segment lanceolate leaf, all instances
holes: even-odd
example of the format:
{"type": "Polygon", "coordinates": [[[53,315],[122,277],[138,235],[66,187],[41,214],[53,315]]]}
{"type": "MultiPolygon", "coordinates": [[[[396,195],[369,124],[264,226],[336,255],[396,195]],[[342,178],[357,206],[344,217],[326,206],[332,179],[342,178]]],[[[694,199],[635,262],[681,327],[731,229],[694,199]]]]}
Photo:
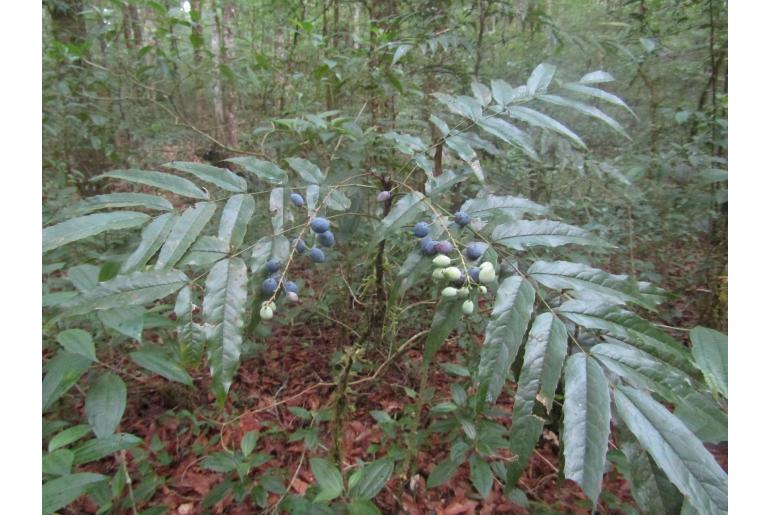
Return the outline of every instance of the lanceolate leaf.
{"type": "Polygon", "coordinates": [[[557,133],[565,137],[573,142],[579,147],[585,149],[587,148],[585,144],[581,138],[571,130],[560,122],[540,112],[530,108],[522,106],[513,106],[508,108],[507,113],[513,118],[526,122],[533,126],[549,130],[557,133]]]}
{"type": "Polygon", "coordinates": [[[223,402],[239,363],[242,341],[243,315],[246,307],[247,291],[247,270],[242,258],[235,257],[218,262],[211,268],[206,281],[203,305],[203,317],[205,322],[211,325],[210,333],[207,338],[209,363],[219,401],[223,402]]]}
{"type": "Polygon", "coordinates": [[[477,122],[479,127],[488,133],[499,138],[509,144],[517,146],[531,158],[537,160],[539,159],[529,135],[517,127],[500,118],[491,117],[482,119],[477,122]]]}
{"type": "Polygon", "coordinates": [[[44,514],[51,514],[66,506],[86,492],[88,488],[96,483],[106,480],[108,478],[100,474],[92,473],[75,473],[51,480],[45,483],[42,488],[42,510],[44,514]]]}
{"type": "Polygon", "coordinates": [[[107,327],[134,340],[140,341],[144,326],[144,319],[145,311],[142,306],[135,306],[133,307],[120,307],[98,311],[99,320],[107,327]]]}
{"type": "Polygon", "coordinates": [[[591,105],[581,102],[555,95],[543,95],[538,98],[544,101],[553,104],[574,109],[582,113],[602,121],[629,140],[631,139],[620,124],[614,119],[597,108],[591,105]]]}
{"type": "Polygon", "coordinates": [[[566,83],[562,87],[573,92],[603,100],[607,102],[624,108],[636,118],[639,118],[624,101],[615,95],[604,90],[576,83],[566,83]]]}
{"type": "Polygon", "coordinates": [[[409,254],[399,270],[393,288],[393,293],[389,298],[391,302],[395,302],[401,297],[425,275],[423,274],[431,269],[431,262],[423,256],[420,250],[415,250],[409,254]]]}
{"type": "Polygon", "coordinates": [[[483,499],[487,497],[493,484],[493,474],[489,464],[476,454],[474,454],[470,459],[470,475],[472,483],[483,499]]]}
{"type": "Polygon", "coordinates": [[[101,283],[93,289],[86,292],[72,302],[65,305],[66,310],[65,315],[72,316],[91,312],[95,310],[108,309],[133,305],[143,305],[170,295],[185,285],[189,279],[183,272],[175,270],[163,271],[136,272],[130,275],[119,276],[109,281],[101,283]]]}
{"type": "Polygon", "coordinates": [[[504,106],[515,100],[526,96],[527,92],[525,87],[514,88],[504,81],[499,79],[495,79],[491,81],[491,90],[494,100],[500,105],[504,106]]]}
{"type": "Polygon", "coordinates": [[[136,351],[130,353],[130,357],[136,364],[169,380],[192,386],[192,379],[182,366],[170,357],[160,348],[153,346],[146,346],[136,351]]]}
{"type": "Polygon", "coordinates": [[[467,200],[462,205],[461,209],[469,214],[472,218],[489,219],[498,214],[503,214],[514,220],[520,219],[524,213],[537,214],[548,214],[548,208],[524,198],[519,197],[507,196],[484,195],[483,197],[475,198],[467,200]]]}
{"type": "Polygon", "coordinates": [[[90,334],[82,329],[71,329],[60,332],[57,336],[57,340],[66,351],[83,356],[93,361],[96,360],[94,343],[90,334]]]}
{"type": "Polygon", "coordinates": [[[64,351],[59,351],[55,357],[47,364],[47,372],[43,380],[42,387],[42,409],[44,412],[76,383],[83,373],[91,364],[91,359],[80,355],[64,351]]]}
{"type": "Polygon", "coordinates": [[[120,377],[113,373],[106,372],[89,388],[85,402],[85,409],[89,424],[97,438],[103,438],[112,434],[118,426],[126,406],[127,391],[126,386],[120,377]]]}
{"type": "Polygon", "coordinates": [[[421,212],[425,210],[425,206],[422,201],[424,197],[421,193],[415,192],[411,192],[402,197],[395,203],[386,217],[382,219],[381,223],[372,239],[371,244],[374,245],[386,237],[386,235],[412,222],[417,216],[421,212]]]}
{"type": "Polygon", "coordinates": [[[91,180],[97,180],[105,177],[119,179],[126,181],[143,184],[165,190],[183,196],[198,199],[207,200],[209,195],[187,179],[168,173],[153,171],[149,171],[134,169],[128,169],[124,170],[117,170],[106,173],[96,177],[91,180]]]}
{"type": "Polygon", "coordinates": [[[517,354],[532,313],[535,295],[533,287],[520,276],[510,276],[499,285],[493,310],[487,323],[483,347],[481,351],[478,374],[479,385],[478,406],[482,406],[483,402],[494,403],[502,390],[513,362],[517,354]]]}
{"type": "Polygon", "coordinates": [[[460,319],[462,303],[453,299],[443,299],[439,303],[432,321],[430,331],[426,340],[422,366],[423,368],[427,368],[438,350],[452,331],[457,325],[460,319]]]}
{"type": "Polygon", "coordinates": [[[532,221],[520,220],[515,222],[498,225],[492,232],[492,239],[505,246],[518,250],[524,250],[529,247],[541,245],[541,246],[556,247],[569,244],[587,245],[601,247],[612,246],[583,229],[560,222],[549,220],[538,220],[532,221]]]}
{"type": "Polygon", "coordinates": [[[318,185],[323,184],[326,178],[322,171],[313,163],[304,159],[292,157],[285,160],[296,173],[308,184],[316,184],[318,185]]]}
{"type": "Polygon", "coordinates": [[[360,478],[350,490],[350,497],[365,499],[372,499],[380,492],[387,482],[394,470],[394,461],[387,458],[383,458],[366,465],[362,469],[360,478]]]}
{"type": "Polygon", "coordinates": [[[623,304],[630,302],[649,308],[655,307],[641,295],[638,290],[626,275],[613,275],[598,269],[592,268],[587,265],[563,261],[551,262],[537,261],[527,271],[527,275],[544,286],[554,289],[571,289],[579,295],[584,291],[597,295],[611,304],[623,304]]]}
{"type": "Polygon", "coordinates": [[[110,194],[98,195],[87,198],[74,207],[74,211],[80,214],[84,214],[102,209],[115,208],[138,207],[143,207],[149,209],[168,211],[173,209],[172,204],[165,198],[154,195],[139,193],[112,193],[110,194]]]}
{"type": "Polygon", "coordinates": [[[243,242],[246,232],[248,224],[255,210],[255,202],[253,196],[249,195],[234,195],[226,203],[221,215],[218,234],[218,238],[227,244],[233,250],[237,249],[243,242]]]}
{"type": "Polygon", "coordinates": [[[181,266],[193,265],[191,266],[203,266],[211,264],[225,257],[231,249],[224,241],[215,236],[204,235],[199,237],[193,244],[189,250],[178,264],[181,266]]]}
{"type": "MultiPolygon", "coordinates": [[[[191,362],[197,364],[200,360],[205,342],[205,335],[202,327],[193,321],[193,298],[191,286],[185,286],[178,294],[174,309],[177,319],[177,333],[181,357],[183,362],[191,362]]],[[[186,378],[180,382],[186,383],[186,378]]]]}
{"type": "Polygon", "coordinates": [[[288,179],[287,173],[282,169],[273,163],[266,161],[260,160],[254,157],[249,156],[247,157],[236,157],[227,159],[226,161],[232,162],[240,166],[245,170],[255,175],[260,179],[275,184],[285,184],[288,179]]]}
{"type": "Polygon", "coordinates": [[[565,371],[564,432],[562,436],[565,457],[564,474],[565,478],[575,480],[579,485],[595,507],[601,488],[610,429],[610,409],[609,386],[600,365],[593,358],[579,351],[567,360],[565,371]]]}
{"type": "Polygon", "coordinates": [[[316,501],[336,499],[342,492],[344,487],[342,475],[336,467],[322,458],[315,457],[310,459],[311,468],[316,481],[321,488],[321,492],[316,496],[316,501]]]}
{"type": "Polygon", "coordinates": [[[690,337],[693,345],[692,353],[697,365],[703,372],[707,382],[712,388],[720,393],[726,398],[728,397],[728,359],[727,336],[717,331],[699,326],[690,330],[690,337]]]}
{"type": "Polygon", "coordinates": [[[274,234],[279,234],[283,231],[285,214],[285,188],[275,188],[270,192],[269,203],[269,209],[271,216],[272,226],[274,234]]]}
{"type": "Polygon", "coordinates": [[[285,236],[281,235],[273,237],[269,236],[261,238],[254,247],[251,258],[251,269],[253,273],[257,273],[263,270],[266,263],[271,259],[276,259],[281,262],[285,262],[288,257],[291,250],[289,241],[285,236]]]}
{"type": "Polygon", "coordinates": [[[52,226],[46,227],[42,232],[42,251],[46,252],[75,241],[99,234],[106,231],[125,229],[141,226],[150,219],[149,215],[143,213],[128,211],[116,211],[114,212],[92,214],[70,219],[52,226]]]}
{"type": "Polygon", "coordinates": [[[169,167],[192,174],[201,180],[217,186],[225,190],[233,192],[245,192],[247,188],[246,182],[243,178],[228,170],[203,163],[173,161],[162,166],[169,167]]]}
{"type": "Polygon", "coordinates": [[[541,63],[533,71],[527,82],[527,91],[529,95],[534,96],[544,93],[547,89],[556,71],[556,66],[546,63],[541,63]]]}
{"type": "Polygon", "coordinates": [[[130,272],[134,271],[144,266],[155,254],[159,250],[175,223],[177,216],[172,213],[166,213],[156,218],[142,230],[141,241],[134,251],[126,260],[121,267],[120,272],[124,274],[130,272]]]}
{"type": "Polygon", "coordinates": [[[174,266],[182,258],[209,221],[216,210],[216,204],[212,202],[203,202],[186,209],[176,221],[160,251],[155,267],[156,270],[168,269],[174,266]]]}
{"type": "Polygon", "coordinates": [[[614,398],[618,413],[642,446],[695,508],[702,514],[718,514],[727,513],[728,506],[727,475],[689,429],[663,406],[655,401],[650,395],[630,387],[618,386],[615,391],[614,398]]]}
{"type": "Polygon", "coordinates": [[[115,452],[132,447],[141,443],[141,439],[129,433],[117,433],[105,437],[87,441],[74,449],[74,464],[77,465],[88,463],[99,460],[115,452]]]}

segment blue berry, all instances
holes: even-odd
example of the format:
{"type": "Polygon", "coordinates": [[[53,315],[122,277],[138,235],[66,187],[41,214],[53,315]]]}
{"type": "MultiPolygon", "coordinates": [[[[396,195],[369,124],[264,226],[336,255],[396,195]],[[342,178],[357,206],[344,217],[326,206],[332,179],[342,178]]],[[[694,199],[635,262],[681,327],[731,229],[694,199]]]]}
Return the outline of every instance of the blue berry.
{"type": "Polygon", "coordinates": [[[291,281],[287,281],[284,285],[284,290],[287,292],[299,293],[299,288],[297,284],[295,282],[291,281]]]}
{"type": "Polygon", "coordinates": [[[476,260],[482,256],[485,250],[484,245],[477,243],[472,243],[466,247],[465,252],[469,259],[476,260]]]}
{"type": "Polygon", "coordinates": [[[443,241],[436,242],[435,247],[436,251],[442,254],[448,254],[452,252],[454,248],[451,242],[445,240],[441,240],[443,241]]]}
{"type": "Polygon", "coordinates": [[[322,246],[329,247],[333,246],[335,239],[331,230],[318,234],[318,240],[322,246]]]}
{"type": "Polygon", "coordinates": [[[315,247],[311,249],[309,254],[310,258],[313,262],[319,263],[323,263],[325,260],[325,255],[323,251],[319,248],[315,247]]]}
{"type": "Polygon", "coordinates": [[[480,281],[479,279],[480,269],[479,267],[474,267],[470,269],[469,270],[469,274],[472,279],[477,283],[481,282],[480,281]]]}
{"type": "Polygon", "coordinates": [[[461,276],[457,279],[451,282],[451,285],[457,287],[461,287],[465,284],[466,280],[466,276],[464,272],[461,271],[461,276]]]}
{"type": "Polygon", "coordinates": [[[470,223],[470,217],[466,212],[462,211],[459,211],[455,213],[454,218],[455,223],[461,227],[463,227],[469,223],[470,223]]]}
{"type": "Polygon", "coordinates": [[[261,292],[265,295],[270,295],[274,293],[278,286],[277,281],[273,278],[267,278],[262,282],[261,287],[261,292]]]}
{"type": "Polygon", "coordinates": [[[418,222],[413,229],[413,233],[417,238],[422,238],[428,235],[429,231],[429,225],[425,222],[418,222]]]}
{"type": "Polygon", "coordinates": [[[293,245],[300,254],[304,253],[306,249],[306,245],[304,241],[304,240],[298,238],[293,241],[293,245]]]}
{"type": "Polygon", "coordinates": [[[296,193],[291,193],[290,198],[291,203],[297,207],[301,207],[304,206],[304,200],[302,196],[300,194],[296,193]]]}
{"type": "Polygon", "coordinates": [[[319,217],[312,220],[310,226],[313,231],[318,234],[323,233],[329,230],[330,224],[328,220],[321,217],[319,217]]]}
{"type": "Polygon", "coordinates": [[[280,269],[281,265],[280,261],[276,259],[272,259],[267,262],[266,267],[267,272],[270,274],[277,272],[280,269]]]}
{"type": "Polygon", "coordinates": [[[436,254],[436,242],[429,237],[425,236],[427,237],[422,238],[420,243],[421,249],[423,254],[427,256],[432,256],[436,254]]]}

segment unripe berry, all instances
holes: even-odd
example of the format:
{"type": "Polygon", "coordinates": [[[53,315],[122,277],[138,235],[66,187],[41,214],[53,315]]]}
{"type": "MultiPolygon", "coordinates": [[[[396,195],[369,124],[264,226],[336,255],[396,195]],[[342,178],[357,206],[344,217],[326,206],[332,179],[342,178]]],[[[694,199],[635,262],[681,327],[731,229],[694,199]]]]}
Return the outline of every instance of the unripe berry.
{"type": "Polygon", "coordinates": [[[463,287],[458,289],[458,296],[462,298],[464,298],[468,297],[469,293],[470,293],[468,288],[467,287],[463,287]]]}
{"type": "Polygon", "coordinates": [[[448,256],[444,255],[437,255],[432,261],[435,266],[439,267],[444,268],[450,265],[451,261],[451,260],[448,256]]]}
{"type": "Polygon", "coordinates": [[[470,260],[474,261],[480,258],[483,254],[485,250],[484,245],[477,243],[471,243],[465,250],[466,254],[470,260]]]}
{"type": "Polygon", "coordinates": [[[481,269],[488,268],[494,269],[494,265],[491,263],[487,261],[484,261],[480,266],[481,269]]]}
{"type": "Polygon", "coordinates": [[[329,230],[330,224],[328,220],[319,216],[318,218],[314,218],[311,222],[310,226],[313,231],[318,234],[323,233],[329,230]]]}
{"type": "Polygon", "coordinates": [[[469,223],[470,221],[470,217],[466,212],[462,211],[459,211],[455,213],[454,218],[455,223],[461,227],[463,227],[469,223]]]}
{"type": "Polygon", "coordinates": [[[272,319],[274,314],[273,309],[272,309],[267,305],[263,304],[260,310],[260,318],[263,320],[268,320],[272,319]]]}
{"type": "Polygon", "coordinates": [[[488,290],[487,291],[487,287],[483,285],[481,285],[479,286],[479,290],[482,294],[486,295],[488,290]]]}
{"type": "Polygon", "coordinates": [[[429,231],[429,225],[425,222],[418,222],[413,229],[413,234],[419,238],[423,238],[428,235],[429,231]]]}
{"type": "Polygon", "coordinates": [[[391,194],[390,191],[384,190],[386,191],[380,191],[377,196],[376,198],[377,202],[384,202],[391,198],[391,194]]]}
{"type": "Polygon", "coordinates": [[[311,260],[316,263],[323,263],[325,260],[325,255],[323,251],[319,248],[315,247],[310,250],[309,255],[311,260]]]}
{"type": "Polygon", "coordinates": [[[422,253],[427,256],[432,256],[436,254],[436,242],[429,237],[425,236],[420,243],[422,253]]]}
{"type": "Polygon", "coordinates": [[[461,277],[462,273],[459,268],[452,266],[451,267],[445,268],[443,272],[445,278],[451,281],[455,281],[461,277]]]}
{"type": "Polygon", "coordinates": [[[496,276],[494,268],[490,267],[482,267],[479,275],[479,279],[481,283],[490,283],[495,280],[496,276]]]}
{"type": "Polygon", "coordinates": [[[290,198],[291,203],[297,207],[302,207],[304,204],[304,200],[302,196],[300,194],[296,193],[291,193],[290,198]]]}
{"type": "Polygon", "coordinates": [[[474,306],[473,301],[469,299],[469,300],[464,301],[462,305],[462,310],[465,315],[470,315],[472,314],[474,310],[474,306]]]}
{"type": "Polygon", "coordinates": [[[451,242],[446,240],[443,240],[436,242],[435,247],[436,251],[442,254],[448,254],[452,252],[454,248],[451,242]]]}
{"type": "Polygon", "coordinates": [[[269,306],[271,310],[276,311],[277,308],[275,302],[271,301],[268,305],[269,306]]]}
{"type": "Polygon", "coordinates": [[[458,293],[457,289],[453,287],[446,287],[441,292],[442,296],[447,297],[456,297],[458,293]]]}
{"type": "Polygon", "coordinates": [[[433,270],[432,274],[432,278],[436,281],[442,281],[444,278],[443,271],[445,270],[442,268],[437,268],[433,270]]]}
{"type": "Polygon", "coordinates": [[[294,292],[288,292],[286,295],[287,299],[292,302],[298,302],[299,300],[298,294],[294,292]]]}
{"type": "Polygon", "coordinates": [[[266,271],[270,274],[277,272],[280,269],[281,265],[280,261],[276,259],[270,259],[266,264],[266,271]]]}
{"type": "Polygon", "coordinates": [[[320,244],[326,247],[331,247],[334,243],[334,237],[333,232],[329,230],[318,235],[318,240],[320,244]]]}
{"type": "Polygon", "coordinates": [[[274,293],[278,285],[277,280],[271,277],[264,280],[261,285],[261,292],[265,295],[270,295],[274,293]]]}

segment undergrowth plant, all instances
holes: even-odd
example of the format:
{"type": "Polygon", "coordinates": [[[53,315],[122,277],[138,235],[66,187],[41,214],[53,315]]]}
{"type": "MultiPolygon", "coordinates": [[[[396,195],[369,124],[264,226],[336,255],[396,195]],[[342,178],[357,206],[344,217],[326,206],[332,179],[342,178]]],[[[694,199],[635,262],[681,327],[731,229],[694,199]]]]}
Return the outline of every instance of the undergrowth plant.
{"type": "MultiPolygon", "coordinates": [[[[278,437],[275,431],[245,433],[239,447],[201,456],[203,467],[226,475],[204,502],[209,507],[228,494],[266,508],[269,492],[280,495],[280,508],[293,513],[378,513],[374,498],[394,476],[393,489],[408,488],[415,476],[417,455],[431,433],[440,433],[449,450],[426,479],[428,489],[444,484],[467,462],[476,492],[484,498],[497,483],[514,502],[528,502],[516,485],[546,426],[558,430],[563,477],[577,483],[594,509],[599,501],[603,476],[611,463],[627,478],[639,508],[648,513],[727,513],[727,477],[702,442],[726,440],[727,380],[726,336],[702,327],[691,331],[691,350],[648,320],[667,295],[659,286],[592,267],[589,259],[611,255],[615,246],[599,234],[555,217],[547,205],[488,190],[483,160],[504,153],[539,161],[539,141],[566,141],[571,156],[587,148],[580,136],[554,117],[569,110],[602,122],[622,137],[629,138],[620,123],[593,104],[598,103],[633,114],[620,98],[598,86],[613,79],[607,72],[593,71],[577,81],[558,81],[552,65],[540,64],[524,85],[514,87],[502,80],[472,84],[472,96],[434,94],[447,111],[433,110],[423,130],[382,132],[361,129],[357,120],[330,112],[279,122],[289,136],[322,143],[327,155],[280,155],[269,161],[250,156],[227,158],[227,168],[194,162],[170,162],[159,171],[132,169],[111,171],[93,179],[122,185],[120,191],[93,196],[64,208],[43,231],[46,360],[42,395],[47,450],[44,456],[44,511],[56,512],[86,492],[104,511],[146,502],[161,481],[148,467],[135,487],[126,466],[126,452],[136,460],[151,460],[139,437],[118,430],[136,378],[109,363],[114,353],[126,353],[135,366],[186,388],[196,388],[191,371],[207,366],[222,428],[249,406],[244,399],[227,399],[243,358],[259,352],[272,326],[318,315],[343,325],[351,341],[335,355],[332,400],[319,411],[291,408],[307,425],[289,437],[304,441],[315,483],[303,496],[289,493],[290,475],[260,468],[271,456],[260,451],[260,441],[278,437]],[[419,384],[404,388],[410,401],[402,413],[371,412],[386,437],[369,462],[343,469],[339,431],[359,384],[380,379],[382,372],[420,344],[419,384]],[[339,264],[355,269],[360,281],[349,294],[368,300],[364,315],[346,321],[332,287],[339,264]],[[436,363],[437,353],[451,336],[464,343],[457,363],[436,363]],[[454,378],[447,399],[429,383],[429,370],[439,366],[454,378]],[[119,467],[113,478],[80,467],[113,456],[119,467]],[[72,426],[69,396],[85,396],[85,419],[72,426]],[[413,315],[420,305],[434,310],[428,327],[413,315]],[[137,344],[147,329],[162,335],[159,342],[137,344]],[[349,147],[375,156],[365,167],[349,147]],[[328,423],[330,441],[321,446],[320,423],[328,423]],[[344,249],[367,258],[354,266],[344,249]],[[502,409],[504,399],[513,398],[513,411],[502,409]],[[483,333],[481,346],[468,337],[483,333]],[[421,135],[430,131],[436,136],[426,142],[421,135]]],[[[202,430],[191,417],[190,431],[202,430]]]]}

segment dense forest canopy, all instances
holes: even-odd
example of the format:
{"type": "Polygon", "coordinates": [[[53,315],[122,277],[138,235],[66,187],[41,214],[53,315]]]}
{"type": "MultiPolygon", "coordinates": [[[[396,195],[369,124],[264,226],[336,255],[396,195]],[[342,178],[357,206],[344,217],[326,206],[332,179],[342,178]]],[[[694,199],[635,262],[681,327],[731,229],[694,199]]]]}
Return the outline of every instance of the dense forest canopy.
{"type": "Polygon", "coordinates": [[[49,513],[543,513],[727,513],[727,3],[719,0],[92,0],[43,0],[43,509],[49,513]]]}

